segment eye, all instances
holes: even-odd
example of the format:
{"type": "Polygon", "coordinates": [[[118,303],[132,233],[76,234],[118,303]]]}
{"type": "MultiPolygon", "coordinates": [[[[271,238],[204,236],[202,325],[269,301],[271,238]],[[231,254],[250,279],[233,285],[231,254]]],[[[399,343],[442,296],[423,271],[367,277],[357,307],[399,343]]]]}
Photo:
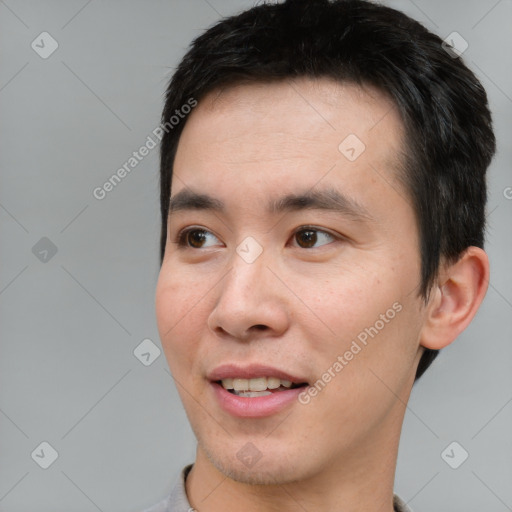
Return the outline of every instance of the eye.
{"type": "Polygon", "coordinates": [[[320,246],[329,244],[336,239],[335,236],[325,231],[312,227],[304,227],[294,233],[294,236],[298,243],[301,248],[307,248],[305,249],[315,248],[316,243],[320,242],[320,246]]]}
{"type": "MultiPolygon", "coordinates": [[[[217,245],[215,241],[219,242],[218,238],[209,231],[201,228],[187,228],[178,233],[176,242],[179,247],[185,248],[200,249],[210,247],[217,245]],[[212,241],[208,243],[209,237],[212,241]]],[[[309,249],[329,244],[337,238],[335,236],[323,230],[313,227],[305,226],[298,230],[293,235],[300,248],[309,249]]]]}
{"type": "Polygon", "coordinates": [[[176,242],[179,247],[192,248],[198,249],[208,247],[214,246],[214,243],[205,245],[205,242],[207,242],[208,238],[212,238],[218,241],[217,237],[210,232],[204,229],[193,228],[189,228],[181,231],[178,235],[176,242]]]}

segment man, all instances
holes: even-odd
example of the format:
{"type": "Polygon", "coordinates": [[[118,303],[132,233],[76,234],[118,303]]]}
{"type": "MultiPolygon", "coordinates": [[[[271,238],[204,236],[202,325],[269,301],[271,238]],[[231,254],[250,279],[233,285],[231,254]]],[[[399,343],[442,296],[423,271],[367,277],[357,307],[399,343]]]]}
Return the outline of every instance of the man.
{"type": "Polygon", "coordinates": [[[496,148],[485,92],[473,73],[434,35],[399,11],[361,0],[289,0],[283,3],[262,5],[221,21],[195,40],[170,82],[162,119],[161,172],[161,268],[156,293],[157,324],[167,360],[198,443],[195,464],[186,467],[170,496],[149,510],[153,512],[198,510],[391,512],[411,510],[392,492],[400,433],[410,389],[443,347],[451,343],[470,323],[486,293],[490,268],[483,247],[484,214],[486,198],[485,173],[496,148]]]}

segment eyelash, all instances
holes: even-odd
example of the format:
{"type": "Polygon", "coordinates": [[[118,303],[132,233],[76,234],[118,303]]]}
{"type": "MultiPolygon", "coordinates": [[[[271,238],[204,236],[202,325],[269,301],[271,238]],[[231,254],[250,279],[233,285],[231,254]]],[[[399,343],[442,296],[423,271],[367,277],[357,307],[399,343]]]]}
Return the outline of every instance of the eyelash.
{"type": "MultiPolygon", "coordinates": [[[[198,250],[203,248],[197,248],[189,246],[186,239],[187,235],[192,232],[197,231],[214,234],[210,231],[203,228],[195,227],[191,227],[182,229],[177,235],[174,241],[179,248],[186,249],[193,249],[198,250]]],[[[298,228],[293,234],[293,238],[299,233],[303,231],[314,231],[320,233],[326,234],[334,240],[342,240],[343,237],[334,235],[328,231],[312,226],[305,225],[298,228]]],[[[304,250],[310,250],[315,248],[308,248],[304,250]]],[[[329,245],[328,243],[323,245],[329,245]]]]}

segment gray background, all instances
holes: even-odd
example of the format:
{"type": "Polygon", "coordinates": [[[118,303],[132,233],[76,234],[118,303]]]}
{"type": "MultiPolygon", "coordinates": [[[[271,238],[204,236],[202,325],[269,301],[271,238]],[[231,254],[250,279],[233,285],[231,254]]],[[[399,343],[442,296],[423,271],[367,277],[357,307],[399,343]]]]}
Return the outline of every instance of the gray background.
{"type": "MultiPolygon", "coordinates": [[[[165,85],[189,41],[221,17],[252,5],[252,1],[201,0],[181,1],[28,1],[0,0],[0,109],[2,121],[0,211],[1,229],[0,316],[1,342],[0,373],[0,511],[13,512],[138,511],[167,495],[181,467],[194,459],[195,444],[163,354],[146,367],[132,353],[142,340],[149,338],[160,348],[154,312],[154,292],[158,271],[158,149],[154,149],[101,202],[92,195],[143,143],[159,122],[165,85]],[[42,31],[48,31],[60,46],[48,59],[42,59],[30,46],[42,31]],[[30,455],[45,440],[60,454],[48,469],[42,469],[30,455]],[[41,262],[31,249],[44,236],[58,248],[56,254],[41,262]]],[[[492,266],[491,284],[485,302],[473,323],[453,345],[446,349],[415,388],[406,415],[394,488],[415,511],[499,512],[512,510],[512,444],[511,243],[510,222],[511,152],[512,74],[510,65],[512,4],[510,0],[455,1],[393,0],[385,3],[404,11],[444,37],[456,30],[470,43],[463,57],[487,87],[500,149],[490,171],[488,250],[492,266]],[[455,440],[470,454],[458,470],[447,466],[440,453],[455,440]]]]}

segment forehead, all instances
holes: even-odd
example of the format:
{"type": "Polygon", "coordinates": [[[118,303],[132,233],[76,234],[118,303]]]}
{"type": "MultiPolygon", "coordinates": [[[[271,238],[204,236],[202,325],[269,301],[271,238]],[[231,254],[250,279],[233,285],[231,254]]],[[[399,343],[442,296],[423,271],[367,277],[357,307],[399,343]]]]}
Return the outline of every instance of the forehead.
{"type": "Polygon", "coordinates": [[[200,114],[203,121],[221,117],[230,118],[241,127],[254,126],[247,117],[249,113],[255,116],[254,120],[263,121],[266,129],[281,127],[293,128],[297,133],[306,132],[315,127],[339,131],[346,129],[372,129],[386,116],[389,124],[402,133],[402,124],[397,112],[394,101],[384,92],[370,85],[359,85],[349,82],[340,82],[330,78],[299,78],[293,80],[246,83],[236,84],[215,90],[209,93],[202,99],[189,117],[187,125],[200,114]],[[300,117],[305,122],[298,126],[294,120],[300,117]]]}
{"type": "Polygon", "coordinates": [[[342,84],[330,79],[299,79],[291,81],[243,84],[212,92],[205,96],[188,117],[178,145],[174,166],[172,192],[177,192],[188,186],[201,191],[226,191],[237,185],[243,190],[269,195],[269,186],[274,192],[285,189],[289,192],[314,186],[321,181],[323,185],[338,186],[352,192],[383,180],[390,182],[395,181],[403,152],[403,125],[393,102],[376,88],[342,84]]]}

